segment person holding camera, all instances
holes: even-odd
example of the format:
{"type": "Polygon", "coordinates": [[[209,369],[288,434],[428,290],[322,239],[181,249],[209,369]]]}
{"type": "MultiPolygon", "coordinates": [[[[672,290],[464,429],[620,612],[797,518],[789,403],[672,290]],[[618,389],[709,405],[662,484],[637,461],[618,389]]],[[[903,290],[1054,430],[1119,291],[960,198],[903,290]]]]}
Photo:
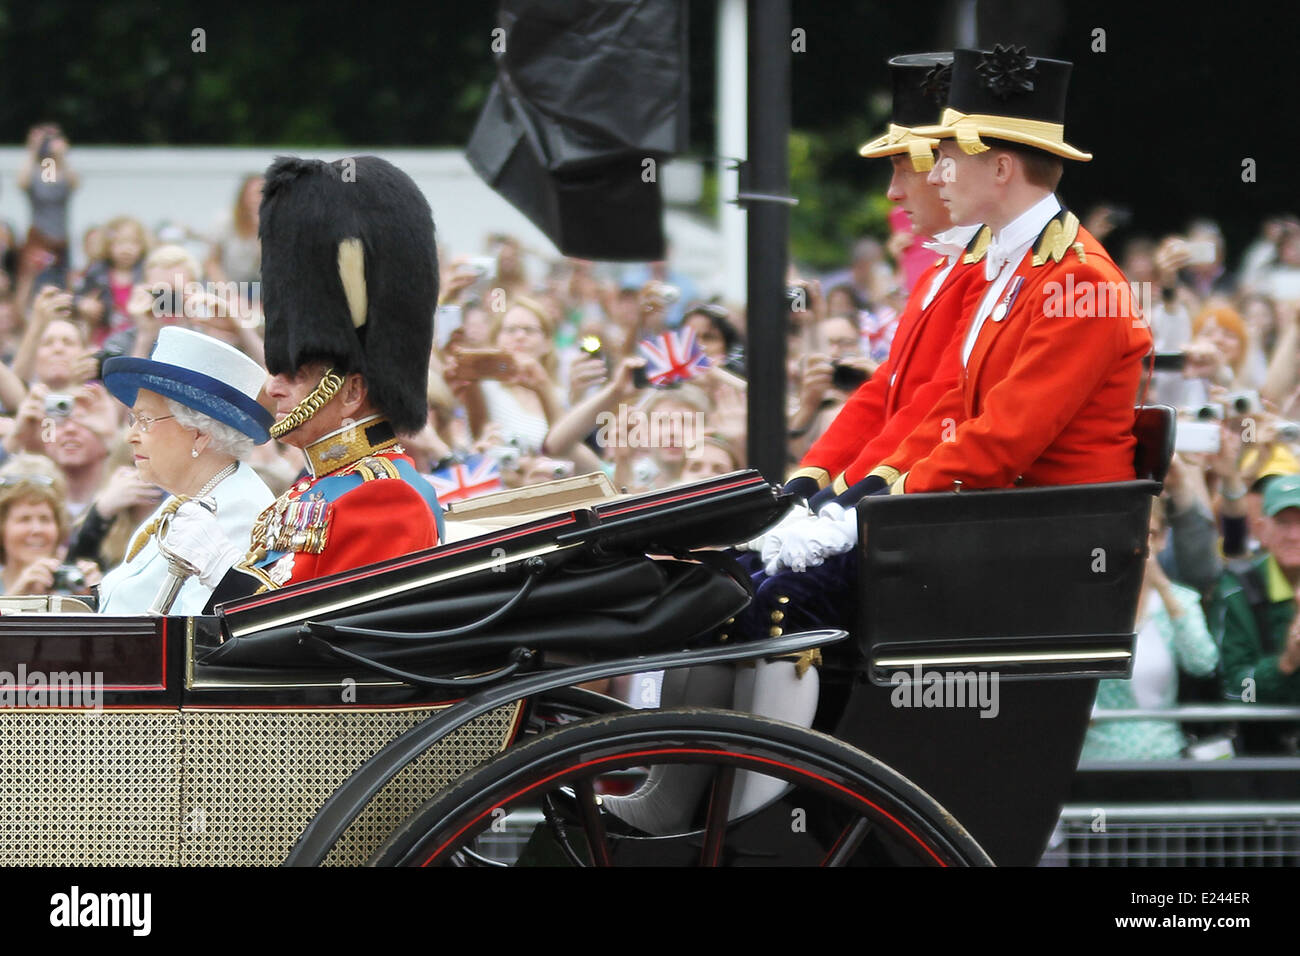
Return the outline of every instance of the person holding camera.
{"type": "Polygon", "coordinates": [[[540,450],[551,425],[558,420],[563,410],[558,386],[555,380],[554,323],[541,304],[523,296],[514,300],[501,316],[493,340],[496,348],[456,350],[449,354],[444,372],[448,384],[464,405],[473,435],[479,437],[489,422],[499,425],[504,441],[530,454],[540,450]]]}
{"type": "MultiPolygon", "coordinates": [[[[1183,351],[1185,356],[1184,376],[1205,383],[1204,388],[1214,385],[1240,390],[1251,386],[1244,374],[1250,349],[1250,338],[1244,322],[1236,310],[1226,306],[1204,308],[1194,319],[1192,327],[1193,338],[1183,351]]],[[[1200,401],[1192,400],[1188,404],[1201,404],[1209,398],[1207,391],[1200,395],[1200,401]]]]}
{"type": "Polygon", "coordinates": [[[26,303],[32,289],[39,283],[49,282],[61,286],[66,283],[69,257],[68,205],[72,193],[79,185],[80,177],[68,161],[69,141],[57,124],[43,123],[32,127],[28,134],[24,156],[16,177],[17,187],[27,195],[30,205],[30,226],[19,259],[16,287],[18,302],[26,303]]]}
{"type": "Polygon", "coordinates": [[[36,383],[18,406],[13,428],[3,441],[3,449],[10,454],[21,451],[45,455],[57,465],[67,485],[65,505],[71,517],[77,521],[97,493],[104,476],[109,443],[118,423],[111,400],[99,384],[82,385],[66,393],[52,392],[44,383],[36,383]]]}
{"type": "Polygon", "coordinates": [[[41,456],[24,454],[12,458],[0,472],[0,585],[4,595],[86,594],[100,579],[98,568],[90,560],[67,564],[59,557],[68,526],[64,481],[50,462],[41,456]]]}
{"type": "Polygon", "coordinates": [[[46,284],[33,299],[27,326],[11,367],[16,376],[30,385],[42,384],[55,393],[66,393],[90,378],[96,377],[96,370],[86,343],[85,329],[77,319],[74,297],[56,286],[46,284]]]}

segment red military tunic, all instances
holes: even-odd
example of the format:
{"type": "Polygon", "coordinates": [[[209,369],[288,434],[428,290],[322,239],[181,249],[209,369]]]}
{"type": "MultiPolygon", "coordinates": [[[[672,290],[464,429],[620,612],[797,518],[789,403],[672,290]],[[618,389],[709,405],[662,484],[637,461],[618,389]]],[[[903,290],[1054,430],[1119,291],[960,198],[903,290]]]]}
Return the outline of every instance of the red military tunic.
{"type": "Polygon", "coordinates": [[[852,394],[823,434],[806,453],[793,477],[805,475],[815,478],[822,487],[833,480],[838,493],[862,478],[910,433],[938,398],[956,384],[960,369],[960,343],[969,317],[985,284],[982,261],[989,237],[987,228],[979,228],[930,301],[926,301],[936,275],[950,264],[946,257],[940,258],[914,286],[899,321],[887,360],[852,394]]]}
{"type": "Polygon", "coordinates": [[[315,475],[300,479],[259,517],[252,530],[252,548],[237,568],[257,578],[264,588],[281,587],[375,563],[435,546],[439,540],[439,511],[431,484],[416,472],[413,463],[393,437],[373,445],[364,436],[374,428],[374,422],[364,422],[318,441],[306,450],[315,475]]]}
{"type": "Polygon", "coordinates": [[[1109,482],[1132,479],[1135,444],[1132,430],[1143,357],[1152,349],[1151,335],[1131,297],[1127,280],[1099,243],[1063,209],[1044,228],[1011,277],[998,305],[1006,305],[1000,319],[997,305],[982,325],[957,385],[946,393],[876,472],[893,482],[893,490],[912,492],[1109,482]]]}

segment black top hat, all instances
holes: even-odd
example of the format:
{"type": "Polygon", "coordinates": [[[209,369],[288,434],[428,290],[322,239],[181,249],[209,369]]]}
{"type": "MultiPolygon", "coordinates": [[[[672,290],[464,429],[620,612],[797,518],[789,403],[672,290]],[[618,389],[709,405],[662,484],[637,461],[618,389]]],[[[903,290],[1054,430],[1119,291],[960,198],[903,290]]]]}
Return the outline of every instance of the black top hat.
{"type": "Polygon", "coordinates": [[[916,171],[928,171],[933,165],[932,149],[937,143],[936,139],[916,136],[912,128],[924,124],[932,124],[947,102],[953,54],[945,52],[903,55],[888,60],[893,86],[893,103],[892,122],[886,132],[862,146],[858,152],[865,157],[888,156],[906,152],[911,155],[913,167],[916,171]]]}
{"type": "Polygon", "coordinates": [[[953,136],[966,154],[981,152],[988,148],[981,140],[981,136],[1023,144],[1065,158],[1088,161],[1093,157],[1064,142],[1065,98],[1072,64],[1067,61],[1028,56],[1024,47],[995,45],[992,51],[961,49],[955,51],[947,108],[938,126],[918,127],[912,131],[919,136],[946,138],[953,136]]]}
{"type": "Polygon", "coordinates": [[[271,374],[292,373],[310,361],[328,361],[341,376],[358,371],[365,377],[369,398],[398,431],[418,431],[427,421],[427,380],[439,280],[432,214],[422,193],[408,175],[379,157],[362,156],[329,162],[279,156],[266,171],[259,225],[262,253],[262,295],[266,318],[265,359],[271,374]]]}

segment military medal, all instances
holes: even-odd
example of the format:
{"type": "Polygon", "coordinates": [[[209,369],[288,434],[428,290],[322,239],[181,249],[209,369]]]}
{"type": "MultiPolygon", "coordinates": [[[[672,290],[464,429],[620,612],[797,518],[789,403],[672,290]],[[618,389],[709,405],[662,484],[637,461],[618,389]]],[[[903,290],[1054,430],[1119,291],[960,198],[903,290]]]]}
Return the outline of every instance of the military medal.
{"type": "Polygon", "coordinates": [[[1018,275],[1013,278],[1010,286],[1003,298],[993,309],[991,317],[994,322],[1000,322],[1005,318],[1014,302],[1023,283],[1023,276],[1018,275]]]}

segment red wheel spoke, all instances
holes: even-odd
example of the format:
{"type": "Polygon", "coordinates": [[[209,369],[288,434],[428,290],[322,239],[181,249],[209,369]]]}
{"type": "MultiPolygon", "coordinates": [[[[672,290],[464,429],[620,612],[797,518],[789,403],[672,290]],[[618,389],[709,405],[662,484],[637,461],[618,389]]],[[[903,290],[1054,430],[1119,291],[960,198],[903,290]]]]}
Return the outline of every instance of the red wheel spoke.
{"type": "Polygon", "coordinates": [[[575,782],[575,791],[581,810],[584,828],[593,866],[600,867],[612,866],[605,832],[591,778],[585,777],[575,782]]]}
{"type": "Polygon", "coordinates": [[[719,865],[727,827],[730,806],[736,771],[732,766],[720,766],[715,774],[709,802],[701,859],[701,866],[715,867],[719,865]]]}

